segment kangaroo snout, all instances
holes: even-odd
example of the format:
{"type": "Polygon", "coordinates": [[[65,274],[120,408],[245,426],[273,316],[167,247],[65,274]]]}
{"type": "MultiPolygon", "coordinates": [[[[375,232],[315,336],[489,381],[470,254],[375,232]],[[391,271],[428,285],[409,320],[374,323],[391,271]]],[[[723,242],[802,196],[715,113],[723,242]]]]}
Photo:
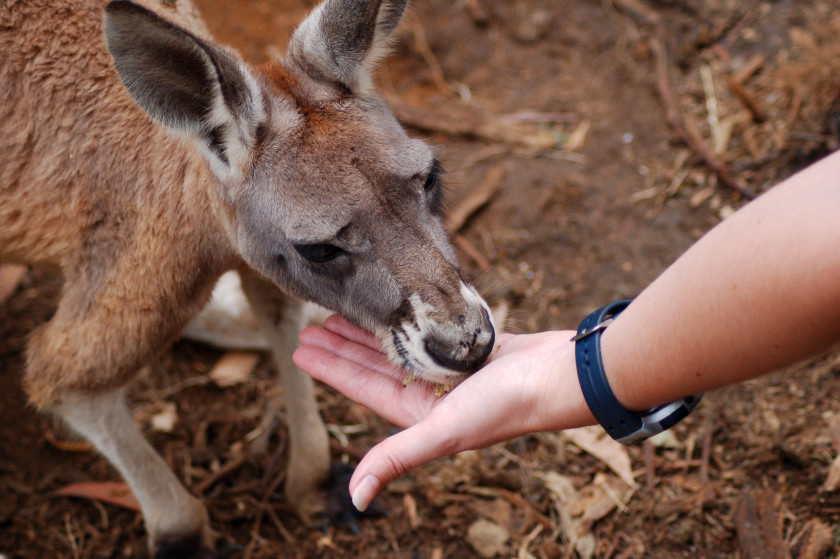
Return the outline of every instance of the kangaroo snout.
{"type": "Polygon", "coordinates": [[[383,342],[392,361],[405,369],[411,379],[415,378],[450,387],[458,384],[484,364],[494,349],[496,328],[487,304],[474,288],[460,282],[457,293],[448,298],[433,302],[425,301],[418,295],[412,295],[404,306],[411,310],[400,314],[400,318],[391,327],[383,342]]]}
{"type": "Polygon", "coordinates": [[[424,348],[426,352],[436,364],[444,368],[468,374],[476,371],[483,365],[491,353],[495,343],[495,329],[486,312],[482,309],[485,316],[484,323],[481,329],[471,334],[470,339],[454,345],[433,335],[428,336],[424,344],[424,348]]]}

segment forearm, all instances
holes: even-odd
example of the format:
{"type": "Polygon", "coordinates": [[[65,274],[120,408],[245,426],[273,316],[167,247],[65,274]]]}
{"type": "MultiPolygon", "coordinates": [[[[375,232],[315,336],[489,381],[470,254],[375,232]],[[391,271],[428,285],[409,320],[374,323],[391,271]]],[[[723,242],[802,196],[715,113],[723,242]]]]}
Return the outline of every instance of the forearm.
{"type": "Polygon", "coordinates": [[[649,286],[602,336],[602,350],[605,368],[615,394],[627,408],[641,409],[693,393],[752,378],[828,348],[840,338],[840,154],[836,154],[786,181],[713,229],[649,286]]]}

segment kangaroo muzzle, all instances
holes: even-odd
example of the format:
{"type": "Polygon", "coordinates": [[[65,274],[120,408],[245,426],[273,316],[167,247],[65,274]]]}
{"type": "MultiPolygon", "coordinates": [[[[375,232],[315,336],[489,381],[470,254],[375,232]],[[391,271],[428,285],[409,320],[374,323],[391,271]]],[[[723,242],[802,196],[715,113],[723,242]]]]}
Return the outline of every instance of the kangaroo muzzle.
{"type": "Polygon", "coordinates": [[[390,340],[384,340],[390,359],[404,368],[410,377],[448,386],[456,385],[483,366],[491,354],[495,344],[495,327],[488,305],[475,289],[460,282],[460,300],[450,302],[460,310],[453,313],[451,308],[437,308],[422,300],[420,296],[415,294],[408,298],[407,304],[410,309],[390,331],[390,340]]]}
{"type": "Polygon", "coordinates": [[[436,364],[445,369],[470,374],[479,369],[486,361],[493,349],[495,341],[495,329],[489,314],[482,308],[484,320],[481,328],[472,333],[468,340],[453,344],[445,340],[441,340],[431,333],[424,342],[424,349],[436,364]]]}

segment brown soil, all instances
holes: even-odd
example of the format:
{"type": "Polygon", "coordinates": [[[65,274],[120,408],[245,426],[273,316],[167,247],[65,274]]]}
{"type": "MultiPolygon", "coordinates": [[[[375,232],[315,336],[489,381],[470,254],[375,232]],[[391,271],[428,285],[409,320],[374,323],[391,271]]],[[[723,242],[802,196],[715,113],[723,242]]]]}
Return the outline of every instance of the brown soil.
{"type": "MultiPolygon", "coordinates": [[[[458,229],[462,261],[478,280],[513,302],[512,331],[575,327],[587,312],[614,299],[634,296],[697,238],[746,201],[732,183],[758,193],[837,146],[840,13],[832,0],[731,1],[431,0],[416,3],[393,54],[379,75],[381,87],[412,131],[439,145],[455,214],[479,191],[493,194],[458,229]],[[668,109],[701,140],[690,145],[668,117],[668,109]],[[658,45],[663,45],[669,87],[661,88],[658,45]]],[[[283,468],[285,435],[281,427],[268,456],[247,461],[203,491],[216,529],[243,547],[240,557],[475,557],[476,520],[489,519],[508,536],[499,556],[551,558],[568,557],[834,557],[840,509],[839,495],[820,490],[839,447],[832,421],[840,405],[827,395],[840,392],[840,360],[831,357],[708,395],[697,412],[677,428],[672,446],[629,448],[637,486],[630,492],[607,466],[560,434],[540,434],[431,464],[403,478],[378,500],[387,516],[359,521],[358,527],[305,528],[290,511],[279,492],[265,494],[283,468]],[[586,498],[605,486],[620,504],[595,513],[586,498]],[[545,473],[565,475],[578,494],[559,499],[545,473]],[[760,519],[748,517],[752,506],[758,507],[760,519]]],[[[49,317],[59,284],[58,279],[31,271],[0,311],[0,550],[8,558],[146,557],[144,530],[137,512],[94,501],[54,496],[54,491],[72,482],[118,480],[113,468],[93,453],[60,451],[44,434],[62,431],[26,407],[18,384],[26,334],[49,317]]],[[[133,409],[150,439],[189,486],[194,487],[231,460],[247,432],[256,425],[272,380],[267,359],[260,364],[255,380],[226,389],[187,380],[205,374],[221,353],[183,341],[150,367],[133,389],[133,409]],[[148,418],[174,401],[179,420],[172,434],[151,430],[148,418]]],[[[301,0],[198,0],[215,35],[257,64],[282,52],[290,31],[314,3],[301,0]]],[[[352,461],[393,428],[328,389],[320,389],[324,417],[336,427],[335,461],[352,461]]]]}

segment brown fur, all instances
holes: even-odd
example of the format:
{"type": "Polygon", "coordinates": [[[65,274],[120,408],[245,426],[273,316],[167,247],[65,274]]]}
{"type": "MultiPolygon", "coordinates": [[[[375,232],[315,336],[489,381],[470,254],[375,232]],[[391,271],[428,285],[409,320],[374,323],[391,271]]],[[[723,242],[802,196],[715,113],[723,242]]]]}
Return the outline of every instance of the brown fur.
{"type": "Polygon", "coordinates": [[[186,492],[162,460],[135,430],[123,400],[123,387],[150,358],[168,346],[206,302],[219,275],[235,268],[279,365],[289,399],[290,463],[285,492],[304,517],[319,509],[316,489],[329,467],[327,436],[316,407],[312,381],[290,362],[298,324],[298,303],[285,294],[317,302],[378,333],[387,344],[403,349],[391,359],[429,379],[455,383],[480,365],[493,345],[493,329],[484,301],[462,281],[439,216],[423,185],[435,167],[430,148],[406,136],[383,101],[371,89],[370,68],[405,7],[405,0],[370,1],[367,7],[331,0],[304,22],[292,41],[287,58],[252,71],[232,52],[214,45],[189,1],[143,0],[152,12],[124,2],[109,5],[108,41],[101,30],[105,0],[4,0],[0,14],[0,259],[57,269],[65,278],[56,314],[32,335],[28,348],[24,384],[32,405],[58,414],[95,443],[127,479],[141,503],[152,542],[194,542],[209,549],[213,540],[204,507],[186,492]],[[304,255],[309,245],[340,247],[342,256],[323,263],[304,255]]]}
{"type": "MultiPolygon", "coordinates": [[[[16,32],[33,39],[24,42],[9,31],[0,32],[0,50],[5,58],[0,73],[5,95],[0,107],[0,249],[3,259],[59,268],[66,280],[58,310],[48,325],[36,332],[29,346],[26,386],[34,405],[47,409],[64,389],[92,390],[120,386],[155,352],[165,347],[206,300],[217,276],[237,261],[209,216],[222,211],[203,186],[212,183],[202,162],[185,154],[185,147],[144,115],[119,83],[99,29],[103,5],[65,11],[63,42],[51,42],[47,27],[56,23],[39,16],[39,0],[16,6],[16,32]],[[172,251],[177,246],[192,246],[190,251],[172,251]],[[92,167],[87,161],[103,152],[92,167]],[[175,307],[170,301],[188,302],[175,307]]],[[[49,1],[50,9],[61,9],[49,1]]]]}

